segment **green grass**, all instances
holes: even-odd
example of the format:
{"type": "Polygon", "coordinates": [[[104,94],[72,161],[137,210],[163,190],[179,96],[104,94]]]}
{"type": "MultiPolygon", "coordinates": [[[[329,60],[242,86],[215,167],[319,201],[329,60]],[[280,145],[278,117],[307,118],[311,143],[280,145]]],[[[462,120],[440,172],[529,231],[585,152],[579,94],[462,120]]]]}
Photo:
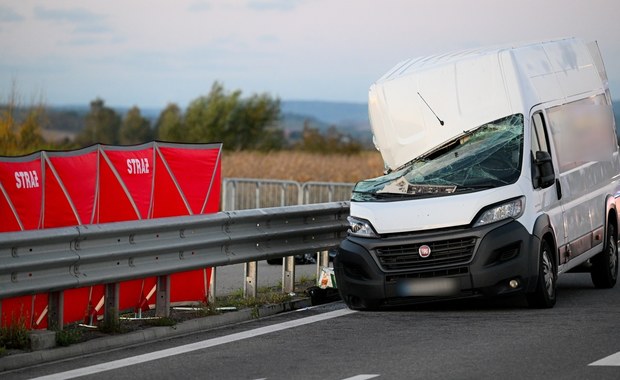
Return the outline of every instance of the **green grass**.
{"type": "Polygon", "coordinates": [[[160,317],[162,318],[158,318],[148,319],[144,320],[144,323],[149,326],[172,326],[176,325],[177,321],[172,318],[168,317],[160,317]]]}
{"type": "Polygon", "coordinates": [[[12,317],[9,325],[0,327],[0,347],[7,349],[19,349],[24,350],[30,348],[29,331],[26,326],[26,319],[23,313],[20,313],[20,317],[16,318],[12,317]]]}
{"type": "Polygon", "coordinates": [[[56,342],[58,346],[63,346],[63,347],[80,342],[82,338],[82,333],[79,329],[71,328],[60,330],[56,332],[56,342]]]}
{"type": "Polygon", "coordinates": [[[298,281],[299,281],[300,285],[302,286],[309,287],[315,285],[316,285],[317,281],[316,275],[311,275],[313,276],[307,275],[301,275],[298,281]]]}
{"type": "Polygon", "coordinates": [[[238,309],[253,308],[269,304],[276,304],[286,302],[292,300],[291,296],[273,288],[266,287],[264,288],[259,288],[256,297],[243,298],[243,289],[236,290],[228,296],[218,297],[215,303],[214,307],[235,307],[238,309]]]}
{"type": "MultiPolygon", "coordinates": [[[[116,318],[104,318],[102,322],[98,324],[98,330],[104,333],[109,334],[118,334],[123,333],[128,331],[124,326],[120,319],[116,318]]],[[[113,315],[116,314],[114,310],[110,310],[109,314],[113,315]]]]}

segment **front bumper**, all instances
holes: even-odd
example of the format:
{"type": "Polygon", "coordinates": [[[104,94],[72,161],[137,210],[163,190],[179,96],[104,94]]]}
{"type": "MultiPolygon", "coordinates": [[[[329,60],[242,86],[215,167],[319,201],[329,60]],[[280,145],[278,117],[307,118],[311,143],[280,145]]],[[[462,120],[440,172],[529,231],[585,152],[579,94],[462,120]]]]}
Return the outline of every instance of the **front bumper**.
{"type": "Polygon", "coordinates": [[[493,296],[534,291],[538,272],[537,252],[541,242],[536,236],[530,235],[521,224],[512,220],[476,228],[465,228],[395,235],[374,239],[350,236],[342,242],[334,259],[334,266],[338,288],[343,299],[352,307],[369,308],[393,304],[423,302],[444,299],[483,296],[493,296]],[[422,245],[432,247],[430,256],[425,259],[420,257],[418,248],[422,245]]]}

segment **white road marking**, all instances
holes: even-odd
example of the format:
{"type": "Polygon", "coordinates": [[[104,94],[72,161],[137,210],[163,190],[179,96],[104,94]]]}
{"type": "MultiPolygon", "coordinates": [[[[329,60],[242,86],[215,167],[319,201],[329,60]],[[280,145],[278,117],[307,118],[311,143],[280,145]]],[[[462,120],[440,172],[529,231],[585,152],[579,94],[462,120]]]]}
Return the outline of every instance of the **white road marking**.
{"type": "Polygon", "coordinates": [[[381,376],[377,374],[362,374],[347,378],[342,380],[366,380],[374,378],[381,376]]]}
{"type": "Polygon", "coordinates": [[[67,379],[89,375],[155,360],[167,357],[212,347],[288,329],[347,315],[356,312],[349,309],[342,309],[318,315],[285,322],[225,336],[206,340],[194,343],[153,352],[122,359],[49,375],[36,378],[40,380],[67,379]]]}
{"type": "Polygon", "coordinates": [[[618,352],[614,354],[594,362],[589,364],[589,366],[620,366],[620,352],[618,352]]]}

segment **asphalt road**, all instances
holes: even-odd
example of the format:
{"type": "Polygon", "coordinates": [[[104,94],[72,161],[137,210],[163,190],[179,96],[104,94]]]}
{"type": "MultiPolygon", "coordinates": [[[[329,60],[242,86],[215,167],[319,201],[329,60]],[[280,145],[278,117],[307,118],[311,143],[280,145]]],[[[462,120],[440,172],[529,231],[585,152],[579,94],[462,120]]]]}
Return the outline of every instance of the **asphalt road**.
{"type": "Polygon", "coordinates": [[[49,375],[65,378],[77,375],[87,379],[172,379],[356,379],[620,379],[620,358],[611,361],[617,365],[594,366],[590,364],[620,351],[620,286],[610,290],[594,290],[587,274],[570,274],[560,278],[557,306],[549,310],[530,310],[521,299],[462,301],[420,306],[377,312],[351,312],[340,302],[173,339],[20,370],[0,375],[4,379],[21,379],[49,375]]]}

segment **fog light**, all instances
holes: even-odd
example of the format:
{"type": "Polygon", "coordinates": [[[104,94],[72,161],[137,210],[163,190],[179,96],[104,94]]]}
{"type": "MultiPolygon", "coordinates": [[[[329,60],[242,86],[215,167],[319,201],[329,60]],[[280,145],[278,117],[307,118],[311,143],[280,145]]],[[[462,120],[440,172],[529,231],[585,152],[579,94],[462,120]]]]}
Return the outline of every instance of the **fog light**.
{"type": "Polygon", "coordinates": [[[518,280],[514,279],[509,281],[509,287],[513,289],[516,289],[519,285],[519,284],[518,280]]]}

